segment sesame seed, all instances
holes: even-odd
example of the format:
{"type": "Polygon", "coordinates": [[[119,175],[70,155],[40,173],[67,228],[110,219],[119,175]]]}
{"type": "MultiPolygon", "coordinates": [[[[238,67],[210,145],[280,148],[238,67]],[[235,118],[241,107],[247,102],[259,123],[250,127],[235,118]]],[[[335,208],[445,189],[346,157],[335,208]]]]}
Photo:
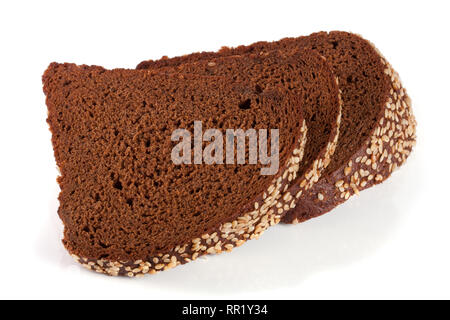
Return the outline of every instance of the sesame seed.
{"type": "Polygon", "coordinates": [[[344,173],[346,176],[350,174],[351,172],[351,167],[347,167],[344,169],[344,173]]]}
{"type": "Polygon", "coordinates": [[[342,180],[340,180],[336,182],[335,186],[337,187],[341,187],[344,183],[344,181],[342,180]]]}

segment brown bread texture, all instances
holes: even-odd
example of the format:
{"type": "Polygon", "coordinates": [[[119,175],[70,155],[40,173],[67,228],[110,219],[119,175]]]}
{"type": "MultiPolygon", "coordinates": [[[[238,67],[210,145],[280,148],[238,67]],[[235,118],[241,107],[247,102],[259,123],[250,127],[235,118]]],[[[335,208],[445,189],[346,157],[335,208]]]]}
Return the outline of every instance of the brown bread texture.
{"type": "Polygon", "coordinates": [[[241,65],[250,68],[262,68],[270,79],[298,78],[299,73],[307,79],[320,75],[328,80],[315,90],[334,93],[334,100],[338,95],[337,85],[331,70],[319,55],[309,50],[287,55],[248,55],[224,60],[221,65],[230,69],[229,73],[202,76],[200,71],[182,75],[175,69],[158,72],[117,69],[109,70],[99,67],[52,63],[43,75],[44,91],[49,114],[48,118],[56,161],[62,175],[58,179],[61,189],[59,215],[65,226],[63,243],[76,260],[89,269],[111,275],[127,275],[132,277],[164,270],[194,260],[201,255],[228,251],[250,239],[256,238],[271,225],[278,223],[285,212],[294,207],[295,197],[289,190],[302,162],[307,136],[307,129],[303,113],[303,105],[307,100],[306,89],[311,90],[309,82],[302,88],[295,91],[286,89],[281,80],[271,81],[263,90],[254,78],[243,82],[233,76],[239,67],[236,59],[246,60],[241,65]],[[196,165],[174,166],[169,157],[174,143],[170,141],[171,131],[180,128],[192,129],[194,119],[202,122],[205,130],[209,128],[278,128],[280,132],[280,168],[276,176],[260,176],[260,165],[196,165]]]}
{"type": "Polygon", "coordinates": [[[389,177],[394,170],[404,163],[416,141],[415,130],[416,122],[411,109],[411,101],[401,83],[397,73],[373,45],[358,35],[345,32],[335,31],[333,32],[319,32],[306,37],[288,38],[273,42],[259,42],[249,46],[242,46],[235,48],[223,48],[217,53],[210,52],[198,53],[169,59],[165,58],[155,61],[144,61],[138,65],[137,69],[154,69],[180,65],[201,60],[209,60],[219,57],[256,52],[262,54],[273,51],[287,51],[304,48],[314,50],[326,58],[339,80],[339,87],[343,101],[342,118],[337,146],[329,165],[322,174],[319,182],[304,190],[295,208],[289,211],[281,220],[286,223],[298,223],[328,212],[360,191],[382,182],[389,177]]]}
{"type": "MultiPolygon", "coordinates": [[[[280,50],[262,51],[253,49],[251,53],[245,53],[213,58],[206,54],[206,59],[200,59],[190,62],[184,62],[173,66],[165,65],[147,69],[151,73],[175,73],[179,76],[224,76],[230,72],[228,67],[230,63],[234,66],[233,77],[234,81],[240,81],[245,82],[252,81],[256,83],[257,92],[263,92],[275,85],[281,84],[290,91],[302,95],[303,109],[308,130],[303,162],[300,164],[293,183],[289,190],[292,195],[298,198],[318,181],[323,170],[327,167],[334,152],[338,139],[341,119],[342,105],[337,79],[330,71],[329,65],[323,57],[302,52],[306,49],[299,49],[295,47],[280,50]],[[279,73],[280,77],[274,76],[275,68],[264,68],[260,61],[266,59],[277,60],[284,65],[283,59],[302,59],[306,56],[310,59],[309,72],[305,72],[307,66],[297,74],[285,74],[279,73]],[[255,62],[248,64],[249,59],[255,62]]],[[[307,48],[305,52],[312,52],[307,48]]]]}

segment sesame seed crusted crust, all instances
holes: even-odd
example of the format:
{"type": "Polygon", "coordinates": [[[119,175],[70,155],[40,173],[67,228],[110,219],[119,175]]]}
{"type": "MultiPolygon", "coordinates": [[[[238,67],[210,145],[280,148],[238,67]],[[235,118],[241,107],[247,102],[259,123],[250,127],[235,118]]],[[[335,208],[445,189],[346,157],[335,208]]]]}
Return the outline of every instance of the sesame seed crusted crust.
{"type": "MultiPolygon", "coordinates": [[[[300,177],[295,182],[289,189],[288,192],[296,199],[289,210],[281,217],[282,221],[287,213],[295,209],[296,206],[304,193],[308,192],[320,179],[323,172],[327,168],[336,149],[339,136],[342,114],[342,103],[341,92],[339,91],[338,97],[340,102],[339,107],[339,111],[337,119],[331,135],[333,138],[319,154],[307,171],[300,177]]],[[[338,85],[339,81],[336,76],[336,82],[338,85]]]]}
{"type": "Polygon", "coordinates": [[[238,247],[248,240],[257,239],[268,227],[279,223],[282,216],[290,209],[294,207],[296,200],[287,189],[294,178],[298,169],[298,164],[303,158],[307,137],[307,129],[305,120],[303,120],[298,145],[294,150],[292,155],[283,167],[281,175],[273,180],[271,185],[267,188],[266,192],[255,200],[252,211],[246,213],[231,221],[224,223],[217,229],[193,239],[188,243],[181,244],[165,253],[160,253],[155,256],[147,257],[143,260],[131,261],[114,261],[81,257],[71,254],[74,259],[87,269],[100,273],[112,276],[140,277],[146,274],[154,274],[197,259],[200,256],[208,254],[218,254],[231,251],[234,247],[238,247]]]}
{"type": "Polygon", "coordinates": [[[411,100],[402,85],[398,74],[376,48],[371,44],[380,56],[381,62],[384,67],[384,73],[390,80],[389,92],[385,101],[384,107],[380,111],[376,126],[361,148],[336,170],[323,178],[309,190],[303,194],[301,202],[292,210],[285,215],[282,222],[296,224],[321,215],[328,212],[354,195],[358,195],[360,191],[383,182],[399,167],[404,163],[410,154],[416,142],[416,121],[411,109],[411,100]]]}

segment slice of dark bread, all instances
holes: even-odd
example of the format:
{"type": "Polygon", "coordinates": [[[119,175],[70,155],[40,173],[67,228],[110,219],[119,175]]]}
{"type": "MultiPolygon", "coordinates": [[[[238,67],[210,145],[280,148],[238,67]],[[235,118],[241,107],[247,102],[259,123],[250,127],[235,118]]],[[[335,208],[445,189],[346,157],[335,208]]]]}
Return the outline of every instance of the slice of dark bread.
{"type": "Polygon", "coordinates": [[[346,200],[352,195],[375,184],[380,183],[390,176],[391,172],[406,160],[415,142],[415,121],[411,108],[410,100],[401,84],[397,74],[372,44],[357,35],[345,32],[334,31],[329,33],[319,32],[306,37],[288,38],[271,43],[259,42],[252,45],[233,48],[223,48],[217,53],[209,52],[197,53],[169,59],[165,58],[155,61],[150,60],[139,63],[137,69],[153,69],[192,63],[199,60],[205,60],[232,55],[245,54],[253,52],[262,53],[273,51],[287,51],[304,48],[311,49],[326,57],[338,78],[343,101],[342,120],[337,148],[330,163],[319,182],[304,192],[295,208],[289,211],[281,220],[287,223],[297,223],[327,212],[346,200]]]}
{"type": "MultiPolygon", "coordinates": [[[[279,222],[282,215],[295,205],[295,197],[287,190],[301,165],[306,141],[306,126],[302,111],[307,83],[299,91],[286,90],[280,82],[272,81],[268,87],[260,91],[259,84],[253,78],[243,83],[233,77],[239,66],[235,58],[223,61],[231,71],[220,76],[199,76],[199,72],[184,75],[168,70],[157,72],[115,69],[52,63],[43,76],[44,88],[56,161],[62,174],[58,179],[61,188],[59,214],[65,226],[63,243],[71,254],[87,268],[106,274],[135,276],[167,269],[196,259],[199,255],[228,251],[249,239],[256,238],[268,227],[279,222]],[[202,121],[204,128],[280,129],[280,168],[276,176],[260,176],[261,165],[174,165],[171,161],[171,150],[175,143],[170,140],[174,129],[185,128],[191,129],[195,120],[202,121]]],[[[246,56],[242,65],[271,70],[267,77],[276,79],[293,78],[301,74],[306,79],[324,77],[323,87],[314,87],[317,92],[333,92],[337,98],[337,86],[331,70],[319,55],[309,50],[295,55],[246,56]]]]}
{"type": "MultiPolygon", "coordinates": [[[[284,216],[283,223],[298,223],[328,212],[355,194],[385,180],[400,166],[406,161],[416,141],[416,123],[411,107],[411,101],[401,83],[398,75],[377,49],[369,42],[358,35],[342,32],[332,32],[328,34],[322,32],[304,38],[302,47],[314,49],[328,59],[338,77],[344,105],[341,132],[335,154],[319,182],[306,192],[295,208],[284,216]]],[[[295,40],[285,40],[289,43],[295,40]]]]}
{"type": "Polygon", "coordinates": [[[206,53],[194,54],[177,58],[146,62],[139,65],[139,69],[157,73],[165,72],[170,73],[176,72],[179,76],[190,75],[196,75],[205,76],[209,75],[222,76],[230,72],[227,66],[230,60],[237,67],[233,79],[244,82],[253,81],[257,84],[256,90],[261,92],[280,83],[290,91],[303,93],[303,109],[308,130],[307,137],[307,143],[305,149],[304,160],[299,169],[294,182],[289,190],[291,194],[298,198],[318,181],[323,171],[328,165],[333,154],[338,140],[341,117],[342,104],[336,78],[326,71],[328,64],[325,60],[321,61],[316,58],[316,65],[324,65],[319,69],[311,70],[309,78],[302,72],[295,74],[281,74],[279,78],[271,76],[276,70],[272,68],[265,68],[258,60],[279,57],[303,57],[298,52],[304,50],[295,46],[286,46],[274,47],[274,43],[261,42],[248,47],[240,47],[236,49],[224,49],[217,53],[206,53]],[[249,58],[261,66],[246,65],[249,58]]]}

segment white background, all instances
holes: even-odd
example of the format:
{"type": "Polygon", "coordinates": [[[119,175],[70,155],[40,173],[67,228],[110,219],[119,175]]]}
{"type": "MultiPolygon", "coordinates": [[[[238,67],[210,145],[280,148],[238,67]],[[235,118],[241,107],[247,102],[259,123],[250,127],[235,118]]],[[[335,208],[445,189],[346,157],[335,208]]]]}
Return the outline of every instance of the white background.
{"type": "Polygon", "coordinates": [[[450,29],[448,1],[343,1],[273,2],[227,1],[181,2],[79,1],[63,1],[2,1],[0,5],[0,153],[0,298],[223,298],[266,298],[270,299],[321,298],[450,298],[450,216],[448,187],[450,179],[448,165],[449,154],[450,106],[448,33],[450,29]],[[46,108],[40,77],[51,61],[102,65],[108,68],[122,67],[133,68],[143,59],[177,55],[203,50],[216,50],[224,45],[233,46],[261,40],[275,40],[288,36],[306,35],[321,30],[343,30],[359,33],[376,44],[400,74],[411,96],[418,123],[418,145],[406,165],[383,184],[367,191],[324,216],[296,226],[275,226],[257,241],[251,241],[231,253],[200,260],[144,279],[112,278],[86,271],[73,262],[61,245],[62,226],[57,215],[57,176],[46,118],[46,108]]]}

